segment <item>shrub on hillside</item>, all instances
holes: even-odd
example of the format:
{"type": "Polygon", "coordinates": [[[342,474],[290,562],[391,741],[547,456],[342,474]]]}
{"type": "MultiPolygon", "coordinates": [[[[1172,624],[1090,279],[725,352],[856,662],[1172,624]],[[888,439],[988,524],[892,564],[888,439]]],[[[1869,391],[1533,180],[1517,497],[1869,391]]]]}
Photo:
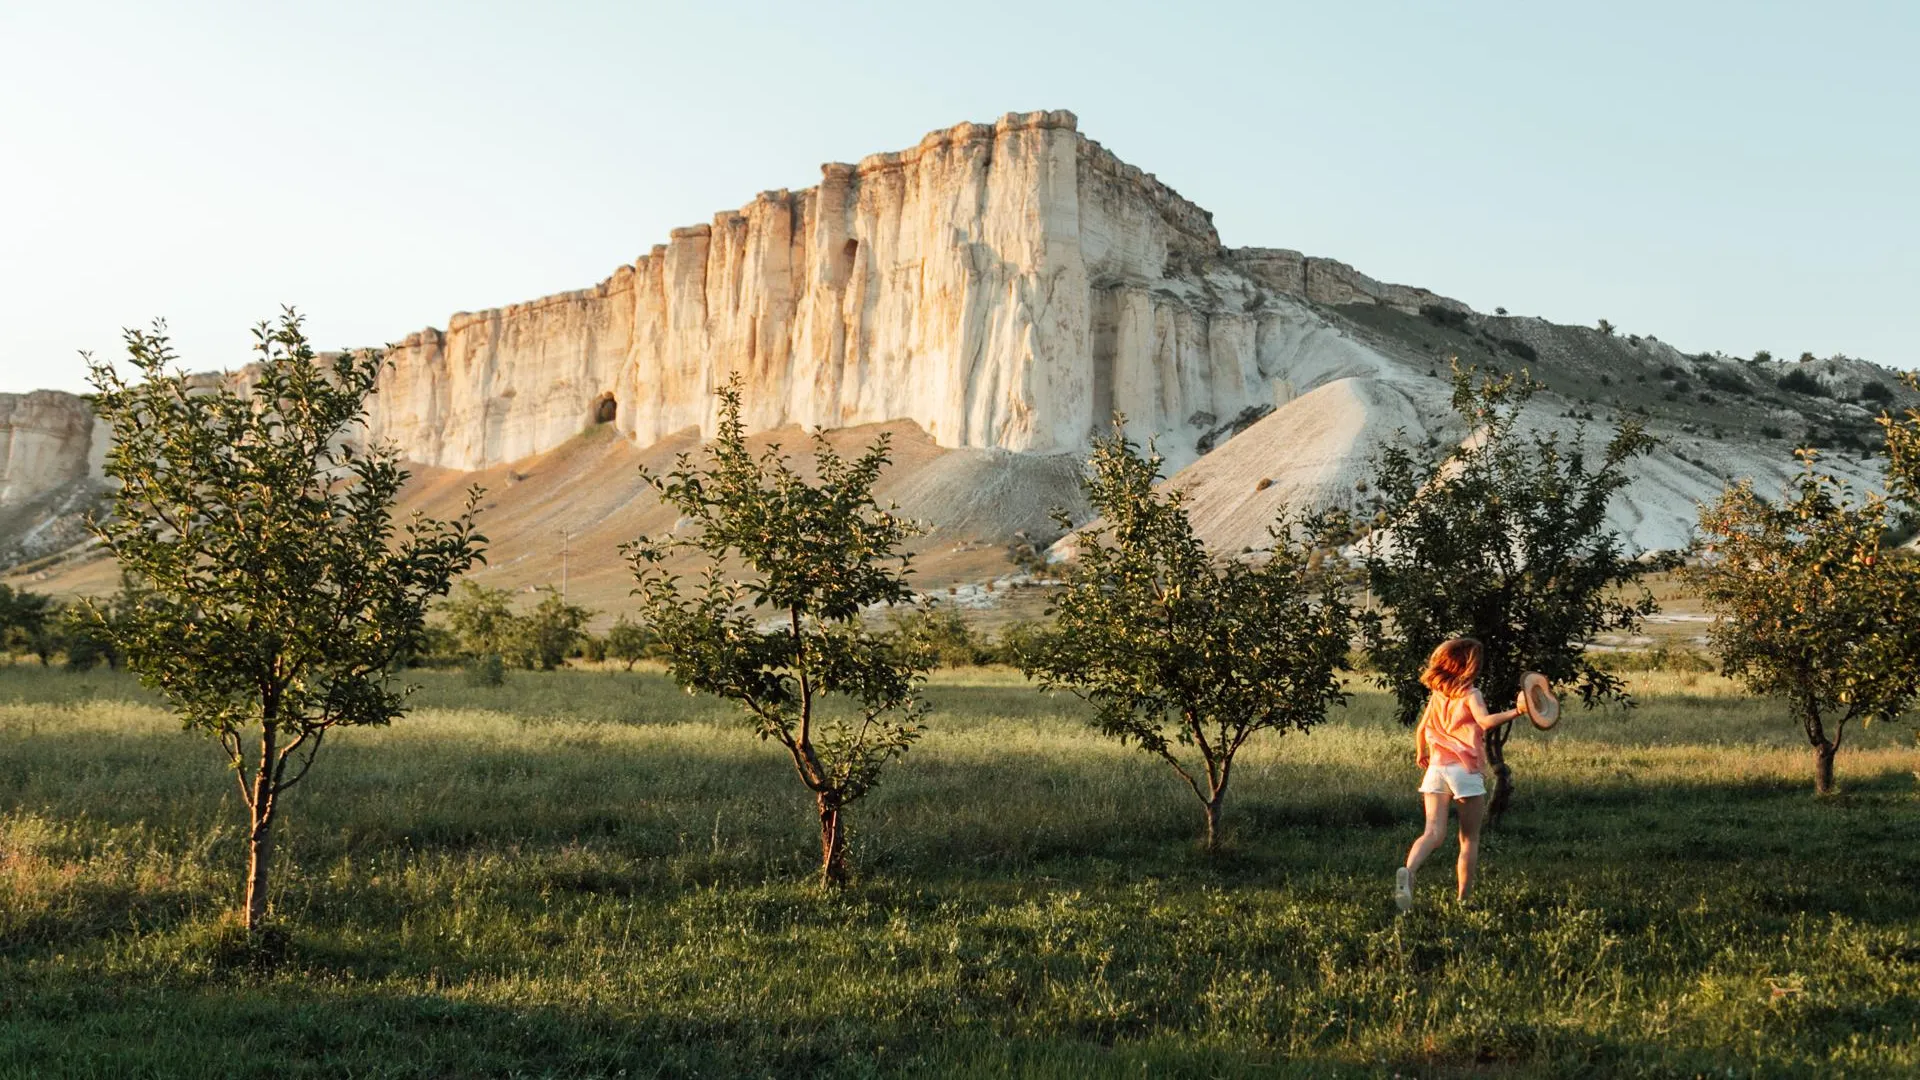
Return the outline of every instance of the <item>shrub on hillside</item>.
{"type": "Polygon", "coordinates": [[[1751,394],[1751,388],[1744,378],[1733,372],[1715,367],[1707,369],[1701,376],[1703,382],[1712,389],[1735,396],[1745,396],[1751,394]]]}
{"type": "Polygon", "coordinates": [[[1831,397],[1830,391],[1815,378],[1804,370],[1795,369],[1777,379],[1777,386],[1784,391],[1817,397],[1831,397]]]}
{"type": "Polygon", "coordinates": [[[1537,350],[1531,345],[1521,340],[1510,338],[1501,338],[1498,342],[1500,349],[1529,363],[1537,362],[1538,358],[1537,350]]]}

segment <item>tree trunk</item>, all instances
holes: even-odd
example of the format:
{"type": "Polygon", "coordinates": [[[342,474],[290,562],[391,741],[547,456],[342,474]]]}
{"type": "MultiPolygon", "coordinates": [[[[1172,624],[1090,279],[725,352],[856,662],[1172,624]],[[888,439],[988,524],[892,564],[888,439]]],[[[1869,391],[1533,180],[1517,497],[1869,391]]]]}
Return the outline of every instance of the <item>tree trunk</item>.
{"type": "Polygon", "coordinates": [[[272,825],[275,813],[275,798],[273,779],[277,732],[271,722],[264,726],[261,744],[261,759],[254,780],[250,806],[249,859],[245,892],[244,925],[249,937],[257,937],[265,926],[269,879],[273,849],[272,825]]]}
{"type": "Polygon", "coordinates": [[[1493,784],[1487,806],[1487,824],[1493,824],[1509,807],[1514,789],[1511,770],[1504,760],[1504,748],[1509,730],[1504,727],[1488,732],[1486,737],[1487,763],[1492,766],[1493,784]]]}
{"type": "Polygon", "coordinates": [[[258,936],[265,924],[273,843],[272,829],[273,821],[272,808],[269,804],[264,815],[256,815],[249,836],[249,860],[246,887],[244,927],[250,936],[258,936]]]}
{"type": "Polygon", "coordinates": [[[822,884],[831,888],[846,884],[848,877],[845,862],[845,836],[841,808],[837,798],[826,793],[817,795],[817,801],[821,832],[822,860],[822,884]]]}
{"type": "Polygon", "coordinates": [[[1838,748],[1833,742],[1823,739],[1813,745],[1815,770],[1816,794],[1823,796],[1832,794],[1834,790],[1834,759],[1838,748]]]}
{"type": "Polygon", "coordinates": [[[1816,794],[1820,796],[1831,795],[1834,789],[1833,766],[1839,743],[1839,738],[1844,730],[1845,718],[1841,719],[1832,738],[1828,737],[1817,706],[1810,699],[1801,703],[1800,712],[1803,726],[1813,750],[1815,770],[1816,794]]]}
{"type": "Polygon", "coordinates": [[[1220,814],[1224,793],[1217,793],[1213,799],[1203,802],[1205,821],[1205,849],[1210,853],[1217,852],[1220,832],[1220,814]]]}

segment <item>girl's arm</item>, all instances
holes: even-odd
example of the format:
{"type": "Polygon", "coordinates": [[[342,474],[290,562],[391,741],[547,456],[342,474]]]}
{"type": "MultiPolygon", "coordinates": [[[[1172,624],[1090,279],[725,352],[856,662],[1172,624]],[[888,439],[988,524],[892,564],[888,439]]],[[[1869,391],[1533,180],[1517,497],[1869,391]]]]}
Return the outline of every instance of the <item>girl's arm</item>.
{"type": "Polygon", "coordinates": [[[1417,764],[1421,767],[1427,767],[1430,763],[1431,753],[1427,735],[1426,726],[1424,720],[1416,729],[1417,764]]]}
{"type": "Polygon", "coordinates": [[[1468,695],[1468,703],[1475,721],[1482,729],[1492,729],[1510,722],[1523,714],[1517,709],[1496,713],[1490,713],[1483,695],[1477,688],[1468,695]]]}

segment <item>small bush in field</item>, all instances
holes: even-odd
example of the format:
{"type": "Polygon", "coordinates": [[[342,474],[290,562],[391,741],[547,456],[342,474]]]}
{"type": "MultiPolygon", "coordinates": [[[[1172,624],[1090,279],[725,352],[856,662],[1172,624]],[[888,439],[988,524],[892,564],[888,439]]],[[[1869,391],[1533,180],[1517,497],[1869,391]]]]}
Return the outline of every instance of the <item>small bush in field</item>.
{"type": "Polygon", "coordinates": [[[553,586],[540,589],[540,599],[531,610],[512,619],[510,640],[511,656],[521,666],[528,669],[551,670],[560,667],[585,637],[584,627],[594,614],[589,609],[569,603],[553,586]]]}
{"type": "Polygon", "coordinates": [[[987,662],[982,656],[983,644],[961,613],[952,606],[937,603],[924,607],[911,608],[895,613],[890,620],[889,632],[903,642],[911,656],[930,655],[939,666],[950,667],[967,666],[987,662]]]}
{"type": "Polygon", "coordinates": [[[605,657],[622,663],[627,671],[631,671],[636,663],[647,656],[658,644],[656,636],[645,627],[632,621],[623,613],[609,630],[604,639],[605,657]]]}
{"type": "Polygon", "coordinates": [[[26,652],[35,654],[44,665],[58,648],[59,628],[62,622],[60,605],[50,596],[0,584],[0,653],[26,652]]]}

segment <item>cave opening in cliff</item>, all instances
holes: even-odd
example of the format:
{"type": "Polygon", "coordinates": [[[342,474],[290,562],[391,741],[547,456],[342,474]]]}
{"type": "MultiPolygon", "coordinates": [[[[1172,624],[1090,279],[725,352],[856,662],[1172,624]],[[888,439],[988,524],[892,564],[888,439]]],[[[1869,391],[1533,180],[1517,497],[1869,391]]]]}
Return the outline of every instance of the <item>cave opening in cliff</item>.
{"type": "Polygon", "coordinates": [[[612,394],[601,396],[594,408],[594,423],[599,424],[611,423],[617,415],[617,404],[612,394]]]}

